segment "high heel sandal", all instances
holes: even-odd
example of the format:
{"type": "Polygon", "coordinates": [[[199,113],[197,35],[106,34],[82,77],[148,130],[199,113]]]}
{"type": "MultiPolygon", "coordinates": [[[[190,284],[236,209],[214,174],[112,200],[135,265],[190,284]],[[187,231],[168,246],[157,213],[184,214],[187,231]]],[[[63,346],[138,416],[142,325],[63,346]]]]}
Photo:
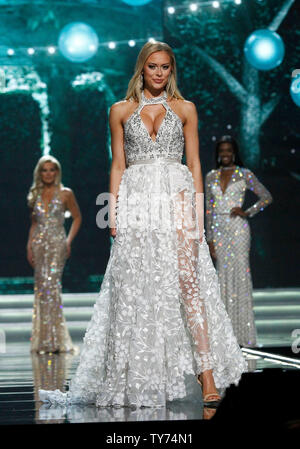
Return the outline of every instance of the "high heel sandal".
{"type": "MultiPolygon", "coordinates": [[[[209,393],[204,396],[203,397],[203,401],[204,405],[209,404],[210,406],[214,404],[216,405],[220,403],[221,399],[221,397],[217,392],[215,393],[209,393]],[[211,398],[216,398],[214,399],[209,399],[211,398]]],[[[202,374],[201,374],[197,376],[197,381],[203,390],[202,374]]]]}

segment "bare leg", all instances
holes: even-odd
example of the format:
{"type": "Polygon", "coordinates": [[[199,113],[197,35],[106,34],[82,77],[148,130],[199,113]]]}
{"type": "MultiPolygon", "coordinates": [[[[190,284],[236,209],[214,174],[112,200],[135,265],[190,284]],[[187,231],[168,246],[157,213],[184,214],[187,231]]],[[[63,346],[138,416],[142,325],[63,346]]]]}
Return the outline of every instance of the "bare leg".
{"type": "Polygon", "coordinates": [[[195,205],[190,194],[183,191],[179,193],[176,203],[176,225],[178,249],[179,282],[182,295],[182,301],[186,316],[187,324],[191,337],[195,361],[196,360],[198,380],[201,373],[201,383],[203,383],[203,396],[215,393],[215,400],[219,398],[215,385],[213,375],[213,359],[211,353],[209,342],[209,332],[204,300],[201,298],[198,271],[198,256],[201,233],[197,232],[198,228],[195,205]]]}

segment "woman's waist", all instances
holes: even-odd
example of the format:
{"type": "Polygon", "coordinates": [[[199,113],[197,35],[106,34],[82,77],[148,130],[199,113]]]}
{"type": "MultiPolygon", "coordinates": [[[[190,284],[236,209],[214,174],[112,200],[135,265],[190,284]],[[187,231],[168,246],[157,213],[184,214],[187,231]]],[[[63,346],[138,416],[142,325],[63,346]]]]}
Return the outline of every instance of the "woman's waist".
{"type": "Polygon", "coordinates": [[[48,234],[53,233],[57,235],[65,235],[65,233],[64,222],[52,221],[41,222],[43,221],[37,223],[34,234],[48,234]]]}
{"type": "Polygon", "coordinates": [[[136,165],[149,165],[170,164],[181,164],[182,157],[178,156],[155,156],[157,157],[147,158],[141,158],[133,160],[128,159],[127,163],[127,167],[133,166],[136,165]]]}

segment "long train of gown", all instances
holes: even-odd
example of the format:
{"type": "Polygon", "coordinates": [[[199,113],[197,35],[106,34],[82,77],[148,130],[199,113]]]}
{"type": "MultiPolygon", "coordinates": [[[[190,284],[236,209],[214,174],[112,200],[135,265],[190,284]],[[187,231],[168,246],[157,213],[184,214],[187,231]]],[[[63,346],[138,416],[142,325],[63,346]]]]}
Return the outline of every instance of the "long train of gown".
{"type": "Polygon", "coordinates": [[[223,388],[239,382],[242,373],[248,369],[233,332],[232,327],[221,298],[216,273],[211,260],[205,238],[196,238],[198,222],[195,218],[194,184],[191,172],[181,162],[184,146],[183,128],[180,120],[168,104],[165,95],[149,101],[143,94],[141,104],[124,125],[125,140],[124,144],[127,166],[120,182],[117,205],[117,235],[112,245],[109,260],[90,323],[87,328],[79,364],[67,394],[60,391],[40,391],[40,400],[60,404],[93,403],[97,406],[136,406],[165,407],[167,402],[187,396],[187,378],[212,368],[216,387],[223,388]],[[162,104],[166,111],[155,141],[150,136],[142,121],[140,114],[142,108],[156,103],[162,104]],[[178,220],[183,216],[192,216],[193,220],[178,220]],[[182,213],[186,204],[191,214],[182,213]],[[175,230],[173,223],[179,223],[175,230]]]}

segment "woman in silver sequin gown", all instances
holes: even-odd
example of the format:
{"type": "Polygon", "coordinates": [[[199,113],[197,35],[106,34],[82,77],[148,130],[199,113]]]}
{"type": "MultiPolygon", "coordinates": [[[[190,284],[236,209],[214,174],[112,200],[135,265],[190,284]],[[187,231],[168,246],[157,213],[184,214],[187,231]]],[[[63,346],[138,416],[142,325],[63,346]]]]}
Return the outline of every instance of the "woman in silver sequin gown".
{"type": "Polygon", "coordinates": [[[241,347],[256,347],[257,339],[253,309],[252,284],[249,258],[250,244],[250,227],[247,219],[252,217],[271,203],[272,199],[270,192],[263,186],[249,169],[242,167],[238,154],[238,146],[235,140],[230,136],[223,136],[217,144],[216,149],[217,169],[211,171],[207,174],[205,182],[206,186],[206,235],[212,257],[216,259],[216,264],[220,285],[222,297],[233,326],[234,332],[241,347]],[[260,198],[257,202],[245,211],[242,208],[247,188],[252,191],[260,198]]]}
{"type": "Polygon", "coordinates": [[[242,372],[247,370],[246,363],[235,337],[220,294],[216,274],[203,233],[201,201],[197,201],[197,192],[202,199],[202,182],[198,148],[198,124],[196,110],[193,104],[182,99],[176,85],[176,68],[174,55],[170,47],[162,43],[147,43],[142,49],[137,60],[136,71],[129,85],[126,100],[113,105],[110,112],[110,122],[113,160],[110,175],[110,192],[117,202],[111,201],[110,228],[114,238],[107,267],[93,314],[85,335],[79,365],[68,392],[40,390],[41,401],[61,404],[92,403],[99,407],[115,406],[154,407],[165,407],[167,402],[186,397],[193,392],[200,391],[196,376],[202,375],[204,402],[218,399],[216,388],[220,389],[239,382],[242,372]],[[188,166],[181,164],[184,148],[186,152],[188,166]]]}
{"type": "Polygon", "coordinates": [[[74,349],[64,318],[61,294],[61,283],[63,271],[66,260],[70,255],[72,242],[79,229],[81,222],[80,211],[73,193],[70,189],[63,187],[60,181],[61,177],[60,163],[53,156],[44,156],[39,160],[34,172],[34,181],[28,196],[28,203],[31,210],[32,223],[30,228],[27,246],[27,259],[34,269],[34,300],[32,324],[31,351],[41,353],[69,352],[74,349]],[[70,210],[73,221],[67,238],[64,226],[65,213],[66,209],[70,210]]]}

